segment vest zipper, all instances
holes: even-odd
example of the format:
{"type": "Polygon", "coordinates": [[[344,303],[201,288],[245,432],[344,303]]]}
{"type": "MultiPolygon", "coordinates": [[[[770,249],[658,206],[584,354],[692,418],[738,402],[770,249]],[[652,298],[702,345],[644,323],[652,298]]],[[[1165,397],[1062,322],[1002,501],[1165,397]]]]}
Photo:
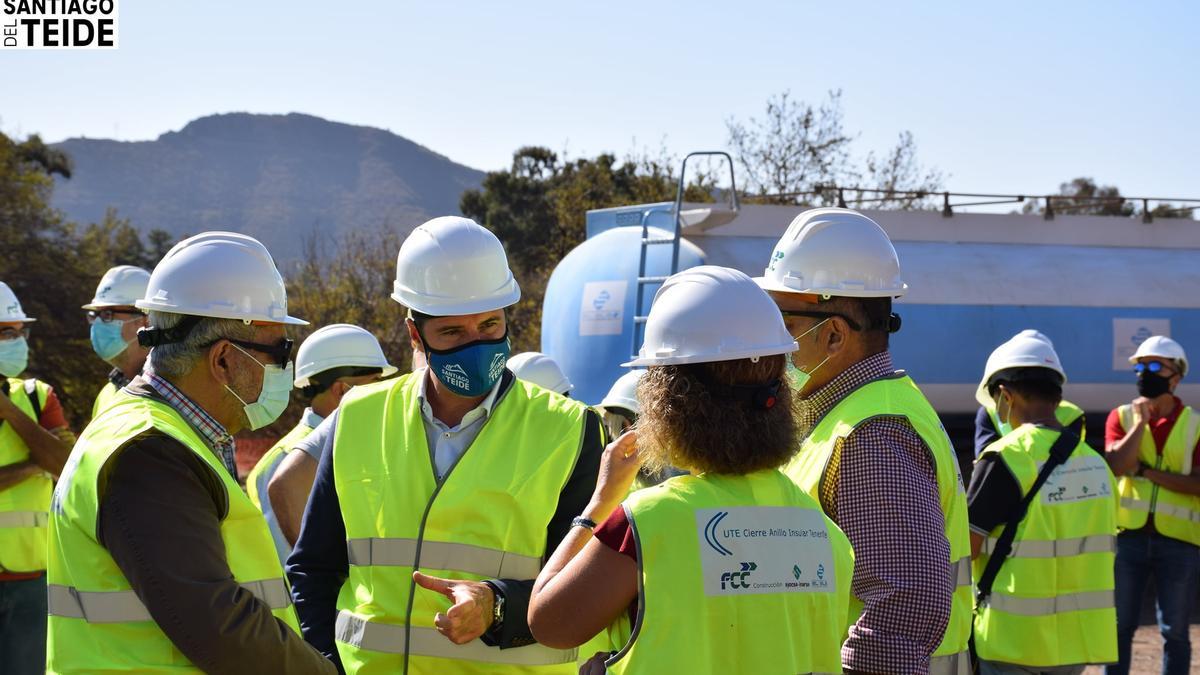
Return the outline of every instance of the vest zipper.
{"type": "MultiPolygon", "coordinates": [[[[1149,510],[1149,514],[1154,514],[1155,510],[1159,487],[1160,486],[1156,483],[1151,482],[1152,488],[1149,510]]],[[[1156,460],[1154,467],[1155,470],[1160,470],[1163,460],[1163,456],[1159,455],[1156,460]]]]}

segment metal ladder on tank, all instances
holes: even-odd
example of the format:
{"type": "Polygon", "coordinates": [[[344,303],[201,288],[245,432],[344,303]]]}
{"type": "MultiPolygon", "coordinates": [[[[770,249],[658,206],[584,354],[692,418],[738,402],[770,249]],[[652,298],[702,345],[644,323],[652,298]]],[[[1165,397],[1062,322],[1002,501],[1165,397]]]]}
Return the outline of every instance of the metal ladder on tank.
{"type": "Polygon", "coordinates": [[[725,151],[699,151],[687,154],[682,162],[675,201],[669,210],[659,207],[648,209],[642,213],[640,221],[641,229],[639,265],[636,286],[635,310],[631,349],[632,358],[637,359],[652,298],[646,299],[646,286],[662,283],[678,271],[680,245],[683,226],[682,208],[686,184],[686,169],[689,158],[705,156],[722,156],[727,161],[730,173],[729,201],[730,211],[736,214],[739,208],[732,157],[725,151]],[[670,271],[667,276],[646,276],[647,255],[649,246],[670,245],[672,251],[670,271]],[[670,237],[650,237],[649,220],[653,214],[670,213],[672,223],[670,237]]]}

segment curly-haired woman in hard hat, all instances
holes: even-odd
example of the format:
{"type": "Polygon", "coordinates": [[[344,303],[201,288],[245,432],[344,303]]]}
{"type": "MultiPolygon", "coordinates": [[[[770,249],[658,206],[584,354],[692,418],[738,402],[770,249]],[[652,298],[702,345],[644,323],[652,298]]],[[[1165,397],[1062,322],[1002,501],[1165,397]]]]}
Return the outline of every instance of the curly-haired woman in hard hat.
{"type": "MultiPolygon", "coordinates": [[[[627,432],[607,447],[593,500],[539,575],[530,604],[530,627],[540,643],[565,648],[577,647],[609,626],[615,652],[604,665],[612,671],[634,673],[833,672],[840,669],[839,648],[847,623],[852,556],[848,541],[814,501],[777,469],[790,458],[796,443],[796,427],[790,409],[792,393],[784,377],[787,354],[797,348],[769,297],[741,272],[719,267],[699,267],[670,277],[656,295],[639,358],[627,365],[649,367],[637,389],[643,412],[636,431],[627,432]],[[625,497],[643,461],[654,467],[678,465],[693,472],[625,497]]],[[[600,655],[585,667],[600,670],[600,655]]]]}

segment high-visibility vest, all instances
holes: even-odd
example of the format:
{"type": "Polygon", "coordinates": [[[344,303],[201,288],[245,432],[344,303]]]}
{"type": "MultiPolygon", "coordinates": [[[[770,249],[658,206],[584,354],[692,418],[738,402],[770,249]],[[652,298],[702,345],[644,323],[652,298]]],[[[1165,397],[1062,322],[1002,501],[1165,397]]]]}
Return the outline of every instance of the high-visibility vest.
{"type": "MultiPolygon", "coordinates": [[[[977,655],[984,660],[1034,667],[1111,663],[1117,661],[1116,620],[1114,601],[1114,559],[1117,503],[1115,481],[1104,459],[1081,440],[1066,463],[1056,468],[1034,498],[1019,525],[1010,554],[998,571],[990,597],[978,609],[974,626],[977,655]]],[[[979,458],[997,454],[1020,484],[1022,494],[1028,494],[1060,431],[1026,424],[988,446],[979,458]]],[[[974,561],[974,578],[978,581],[1004,528],[1003,524],[991,532],[979,557],[974,561]]]]}
{"type": "Polygon", "coordinates": [[[91,417],[93,420],[100,415],[120,394],[121,389],[110,381],[106,383],[104,387],[98,393],[94,401],[91,417]]]}
{"type": "MultiPolygon", "coordinates": [[[[949,566],[954,588],[950,618],[943,638],[930,661],[930,675],[952,674],[965,675],[971,671],[967,649],[972,619],[972,585],[970,573],[970,539],[965,492],[955,453],[935,411],[913,381],[901,372],[893,375],[868,382],[849,394],[824,415],[801,445],[800,450],[785,469],[785,473],[819,502],[820,485],[827,480],[838,480],[837,462],[830,462],[843,441],[864,422],[883,417],[902,418],[911,425],[929,448],[936,472],[939,495],[950,552],[949,566]]],[[[851,596],[851,616],[853,622],[861,614],[863,602],[851,596]]],[[[889,467],[880,464],[879,471],[888,471],[889,467]]]]}
{"type": "Polygon", "coordinates": [[[96,539],[99,494],[98,479],[111,457],[130,441],[148,432],[157,432],[177,440],[203,460],[220,479],[227,493],[229,511],[220,526],[227,562],[235,580],[270,608],[275,617],[292,630],[299,631],[288,588],[262,513],[255,508],[215,454],[177,412],[164,403],[140,396],[122,396],[89,424],[75,446],[54,495],[49,531],[47,672],[52,673],[139,672],[180,671],[199,672],[158,627],[106,549],[96,539]]]}
{"type": "Polygon", "coordinates": [[[542,566],[549,523],[579,457],[587,408],[581,403],[517,379],[501,394],[472,444],[439,481],[426,435],[418,395],[424,370],[397,379],[354,388],[341,403],[333,448],[334,479],[348,540],[349,575],[338,596],[335,638],[343,666],[350,673],[576,673],[576,650],[556,650],[536,644],[501,650],[477,640],[465,645],[455,645],[434,628],[434,616],[453,604],[443,595],[416,586],[411,573],[417,569],[432,576],[470,580],[494,578],[535,579],[542,566]]]}
{"type": "Polygon", "coordinates": [[[607,664],[611,673],[841,673],[840,645],[848,618],[853,559],[849,541],[814,500],[780,472],[774,469],[741,476],[704,475],[674,477],[659,485],[632,493],[623,505],[637,541],[639,576],[638,613],[629,642],[607,664]]]}
{"type": "MultiPolygon", "coordinates": [[[[46,528],[53,484],[52,478],[43,471],[0,491],[0,571],[15,572],[35,572],[46,569],[46,528]]],[[[25,414],[36,420],[35,406],[30,396],[37,395],[37,409],[42,409],[49,395],[49,385],[34,379],[8,378],[10,400],[25,414]]],[[[29,449],[9,423],[0,422],[0,466],[30,460],[29,449]]]]}
{"type": "Polygon", "coordinates": [[[314,429],[302,420],[265,453],[247,476],[245,482],[247,495],[251,501],[264,515],[281,561],[285,561],[292,550],[279,526],[278,521],[267,495],[268,484],[286,455],[294,449],[296,444],[311,434],[314,429]]]}
{"type": "MultiPolygon", "coordinates": [[[[1120,497],[1118,517],[1118,526],[1122,529],[1136,529],[1146,526],[1150,512],[1154,514],[1155,529],[1163,535],[1200,546],[1200,496],[1187,495],[1156,484],[1143,477],[1121,476],[1118,484],[1120,497]]],[[[1186,405],[1177,418],[1167,439],[1161,455],[1157,452],[1156,443],[1149,429],[1143,432],[1138,454],[1139,461],[1143,464],[1161,471],[1185,475],[1191,475],[1194,450],[1200,438],[1200,414],[1186,405]]],[[[1133,413],[1131,405],[1124,405],[1117,409],[1123,429],[1130,430],[1133,425],[1133,413]]]]}
{"type": "MultiPolygon", "coordinates": [[[[1086,427],[1083,421],[1085,413],[1079,406],[1066,400],[1062,400],[1056,409],[1055,414],[1056,419],[1060,425],[1071,430],[1084,440],[1086,427]]],[[[997,413],[996,407],[994,403],[985,407],[999,438],[1012,431],[1010,425],[1001,422],[997,413]]]]}

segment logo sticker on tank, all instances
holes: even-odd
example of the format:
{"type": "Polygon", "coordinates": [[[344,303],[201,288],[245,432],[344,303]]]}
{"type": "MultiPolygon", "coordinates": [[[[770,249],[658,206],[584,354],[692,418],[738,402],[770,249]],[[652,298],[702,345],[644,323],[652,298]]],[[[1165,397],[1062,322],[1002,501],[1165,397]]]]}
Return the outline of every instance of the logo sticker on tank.
{"type": "Polygon", "coordinates": [[[696,518],[705,594],[709,596],[798,592],[833,592],[836,586],[833,554],[825,519],[819,511],[790,507],[734,507],[725,509],[698,509],[696,518]]]}

